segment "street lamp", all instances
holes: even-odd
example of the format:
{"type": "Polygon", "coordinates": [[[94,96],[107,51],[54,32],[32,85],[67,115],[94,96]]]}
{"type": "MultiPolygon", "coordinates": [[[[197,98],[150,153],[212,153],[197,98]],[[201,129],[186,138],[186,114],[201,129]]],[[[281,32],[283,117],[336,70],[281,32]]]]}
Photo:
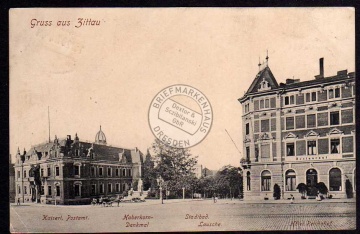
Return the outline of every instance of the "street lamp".
{"type": "Polygon", "coordinates": [[[182,187],[183,193],[183,201],[185,198],[185,187],[182,187]]]}

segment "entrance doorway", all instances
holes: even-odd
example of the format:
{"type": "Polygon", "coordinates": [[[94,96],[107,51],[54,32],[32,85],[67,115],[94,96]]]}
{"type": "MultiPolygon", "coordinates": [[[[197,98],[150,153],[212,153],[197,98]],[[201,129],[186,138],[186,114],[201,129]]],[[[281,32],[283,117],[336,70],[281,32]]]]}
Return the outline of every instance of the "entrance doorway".
{"type": "Polygon", "coordinates": [[[308,169],[306,173],[306,181],[308,188],[307,195],[310,196],[317,196],[317,192],[316,185],[318,182],[318,174],[316,170],[314,169],[308,169]]]}

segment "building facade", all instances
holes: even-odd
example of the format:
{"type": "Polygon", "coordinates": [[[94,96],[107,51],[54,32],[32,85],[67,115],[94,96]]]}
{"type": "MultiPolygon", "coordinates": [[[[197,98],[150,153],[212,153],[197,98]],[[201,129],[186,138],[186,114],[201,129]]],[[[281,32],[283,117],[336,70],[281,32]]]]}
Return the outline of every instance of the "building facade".
{"type": "Polygon", "coordinates": [[[273,198],[274,186],[280,189],[281,198],[285,199],[289,198],[291,193],[295,197],[302,197],[297,188],[300,183],[304,183],[307,187],[307,198],[316,196],[318,183],[323,182],[329,190],[329,194],[334,198],[342,198],[355,196],[356,182],[355,111],[355,72],[349,73],[345,70],[337,72],[336,76],[324,77],[323,62],[321,57],[320,62],[320,74],[311,80],[300,82],[301,80],[287,79],[285,84],[278,84],[267,63],[259,66],[259,71],[245,95],[239,99],[243,110],[242,122],[243,132],[243,146],[244,158],[240,161],[243,168],[244,199],[262,199],[266,197],[273,198]]]}
{"type": "Polygon", "coordinates": [[[137,148],[133,149],[126,149],[107,145],[106,137],[100,126],[100,128],[93,143],[86,142],[82,142],[76,134],[73,140],[69,134],[66,139],[59,139],[55,136],[54,141],[41,144],[32,147],[29,151],[25,151],[21,154],[19,148],[16,157],[15,168],[15,177],[16,201],[19,197],[21,202],[37,202],[54,204],[56,199],[56,204],[89,204],[91,199],[95,197],[106,196],[115,196],[124,192],[131,188],[133,180],[141,178],[141,174],[143,159],[143,155],[137,148]]]}
{"type": "Polygon", "coordinates": [[[193,172],[196,178],[198,178],[198,179],[202,177],[202,173],[203,169],[202,165],[198,164],[195,164],[193,168],[193,172]]]}

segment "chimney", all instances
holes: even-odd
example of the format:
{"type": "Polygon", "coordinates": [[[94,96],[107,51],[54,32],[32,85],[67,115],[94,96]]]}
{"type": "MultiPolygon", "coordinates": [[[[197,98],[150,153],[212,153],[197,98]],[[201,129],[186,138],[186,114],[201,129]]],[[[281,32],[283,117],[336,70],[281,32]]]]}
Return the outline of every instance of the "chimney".
{"type": "Polygon", "coordinates": [[[299,83],[300,81],[300,79],[297,79],[290,78],[286,79],[286,84],[288,84],[299,83]]]}
{"type": "Polygon", "coordinates": [[[348,73],[347,70],[340,70],[342,71],[338,71],[337,74],[338,77],[347,77],[348,73]]]}
{"type": "Polygon", "coordinates": [[[324,77],[324,58],[320,58],[319,62],[320,64],[320,76],[323,77],[324,77]]]}
{"type": "Polygon", "coordinates": [[[320,79],[324,78],[324,58],[320,58],[319,60],[320,74],[315,76],[315,79],[320,79]]]}
{"type": "Polygon", "coordinates": [[[286,84],[290,84],[294,83],[294,80],[290,78],[289,78],[287,79],[286,80],[286,84]]]}

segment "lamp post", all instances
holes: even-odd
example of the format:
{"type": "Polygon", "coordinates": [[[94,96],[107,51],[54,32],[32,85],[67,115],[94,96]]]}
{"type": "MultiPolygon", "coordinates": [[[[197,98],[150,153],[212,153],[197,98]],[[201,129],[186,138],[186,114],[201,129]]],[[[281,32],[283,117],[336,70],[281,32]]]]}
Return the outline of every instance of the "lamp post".
{"type": "Polygon", "coordinates": [[[163,201],[162,188],[163,181],[161,177],[157,179],[157,183],[159,184],[160,194],[161,205],[162,203],[163,205],[163,201]]]}
{"type": "Polygon", "coordinates": [[[183,201],[185,198],[185,187],[182,187],[183,193],[183,201]]]}

